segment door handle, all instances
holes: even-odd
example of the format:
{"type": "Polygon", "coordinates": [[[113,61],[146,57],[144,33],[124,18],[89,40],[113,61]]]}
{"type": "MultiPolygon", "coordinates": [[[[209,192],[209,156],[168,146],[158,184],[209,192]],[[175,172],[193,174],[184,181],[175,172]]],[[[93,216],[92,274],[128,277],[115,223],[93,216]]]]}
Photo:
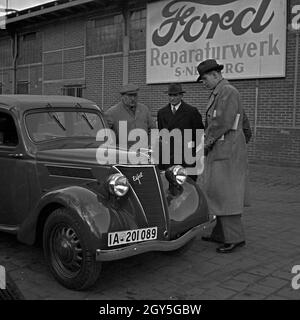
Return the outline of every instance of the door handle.
{"type": "Polygon", "coordinates": [[[21,153],[12,153],[8,154],[9,157],[16,158],[18,159],[23,158],[24,155],[21,153]]]}

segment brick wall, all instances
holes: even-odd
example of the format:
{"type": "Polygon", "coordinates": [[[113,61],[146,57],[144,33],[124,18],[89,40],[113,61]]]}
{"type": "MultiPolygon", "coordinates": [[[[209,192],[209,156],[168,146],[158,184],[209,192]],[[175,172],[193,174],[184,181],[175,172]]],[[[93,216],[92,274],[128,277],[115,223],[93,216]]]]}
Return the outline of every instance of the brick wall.
{"type": "Polygon", "coordinates": [[[255,149],[255,158],[253,158],[253,162],[269,164],[293,166],[299,166],[300,158],[299,160],[300,150],[300,137],[299,130],[291,129],[269,128],[258,128],[256,138],[253,144],[255,149]]]}
{"type": "Polygon", "coordinates": [[[2,68],[4,69],[0,69],[0,79],[2,86],[2,93],[4,94],[8,94],[12,93],[12,70],[9,68],[2,68]]]}
{"type": "MultiPolygon", "coordinates": [[[[119,92],[123,79],[123,60],[122,53],[102,54],[92,51],[87,56],[86,39],[88,16],[74,19],[70,18],[60,21],[55,21],[43,26],[36,26],[27,31],[39,31],[36,57],[41,57],[41,61],[37,58],[33,61],[25,59],[26,55],[26,47],[22,47],[23,51],[20,57],[17,73],[17,79],[29,81],[29,89],[31,94],[61,94],[63,85],[83,85],[83,96],[94,101],[105,109],[105,110],[119,101],[119,92]]],[[[296,52],[296,34],[287,31],[287,42],[286,77],[279,79],[241,80],[232,82],[239,90],[255,136],[249,146],[249,156],[251,161],[264,163],[300,166],[300,69],[298,72],[296,94],[296,109],[294,103],[296,52]]],[[[166,94],[167,84],[146,85],[146,54],[145,50],[130,51],[129,58],[129,81],[138,84],[140,88],[139,100],[148,105],[154,118],[156,118],[157,110],[169,102],[166,94]]],[[[9,38],[0,39],[0,80],[3,86],[3,93],[12,93],[12,73],[11,44],[9,38]]],[[[183,99],[192,105],[197,107],[204,117],[207,100],[209,92],[198,83],[186,83],[182,85],[186,92],[183,99]]],[[[298,65],[300,68],[300,51],[298,57],[298,65]]],[[[32,50],[32,46],[28,45],[28,50],[32,50]]]]}
{"type": "Polygon", "coordinates": [[[41,94],[42,92],[42,84],[43,86],[42,79],[42,65],[31,65],[29,68],[29,90],[31,94],[41,94]]]}
{"type": "Polygon", "coordinates": [[[98,105],[103,106],[104,101],[103,100],[104,95],[103,94],[104,89],[103,88],[104,82],[102,81],[103,77],[103,62],[104,58],[102,57],[94,57],[96,58],[92,58],[86,59],[85,67],[86,83],[86,88],[84,91],[84,96],[96,102],[98,105]]]}

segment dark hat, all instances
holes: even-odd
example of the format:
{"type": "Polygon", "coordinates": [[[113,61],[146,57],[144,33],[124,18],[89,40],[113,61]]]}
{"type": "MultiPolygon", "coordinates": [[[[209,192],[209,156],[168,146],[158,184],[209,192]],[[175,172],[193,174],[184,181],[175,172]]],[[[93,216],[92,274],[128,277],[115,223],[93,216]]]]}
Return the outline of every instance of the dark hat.
{"type": "Polygon", "coordinates": [[[208,59],[200,63],[197,67],[198,73],[199,73],[199,77],[197,78],[197,82],[199,82],[204,74],[214,70],[219,71],[221,71],[224,67],[224,65],[221,65],[217,63],[215,59],[208,59]]]}
{"type": "Polygon", "coordinates": [[[165,91],[165,93],[170,94],[178,94],[185,93],[184,89],[183,91],[182,88],[182,87],[180,83],[171,83],[171,85],[170,83],[167,91],[165,91]]]}
{"type": "Polygon", "coordinates": [[[129,84],[123,86],[120,91],[120,94],[137,94],[137,93],[139,89],[139,87],[137,85],[129,83],[129,84]]]}

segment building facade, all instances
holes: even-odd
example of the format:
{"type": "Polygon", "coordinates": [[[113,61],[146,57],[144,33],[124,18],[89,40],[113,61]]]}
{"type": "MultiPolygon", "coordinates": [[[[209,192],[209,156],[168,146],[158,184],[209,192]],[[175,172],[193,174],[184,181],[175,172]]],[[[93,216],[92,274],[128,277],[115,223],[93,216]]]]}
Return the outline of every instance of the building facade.
{"type": "MultiPolygon", "coordinates": [[[[70,1],[62,0],[10,14],[6,21],[6,28],[0,31],[0,94],[18,93],[39,94],[60,94],[80,96],[94,101],[105,110],[119,100],[119,90],[123,83],[132,82],[140,86],[139,99],[151,109],[153,117],[156,118],[157,110],[165,105],[169,99],[164,92],[167,87],[167,83],[155,84],[146,84],[146,39],[147,5],[150,1],[92,0],[76,0],[70,1]]],[[[300,9],[296,0],[287,0],[286,49],[285,77],[275,78],[262,78],[231,81],[239,90],[252,127],[253,138],[249,145],[249,161],[261,163],[292,166],[300,166],[300,78],[299,33],[291,24],[300,9]]],[[[182,84],[186,92],[184,99],[198,109],[204,117],[208,92],[195,81],[182,84]]]]}

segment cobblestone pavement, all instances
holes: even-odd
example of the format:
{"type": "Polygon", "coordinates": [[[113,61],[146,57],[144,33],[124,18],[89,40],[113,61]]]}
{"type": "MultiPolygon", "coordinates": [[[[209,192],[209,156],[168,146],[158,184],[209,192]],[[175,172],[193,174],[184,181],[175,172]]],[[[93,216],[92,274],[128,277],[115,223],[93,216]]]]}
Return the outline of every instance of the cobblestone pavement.
{"type": "Polygon", "coordinates": [[[0,265],[4,265],[24,295],[26,299],[139,299],[194,299],[199,300],[206,299],[295,299],[300,300],[300,290],[292,290],[291,281],[294,276],[291,272],[292,267],[300,264],[300,169],[251,165],[250,170],[252,197],[252,206],[246,209],[243,219],[247,240],[247,245],[230,254],[221,255],[215,252],[216,244],[203,242],[200,238],[196,240],[191,249],[180,257],[171,257],[161,253],[149,253],[119,261],[111,262],[104,264],[100,279],[94,289],[84,292],[76,292],[68,290],[59,285],[52,277],[44,263],[42,249],[26,246],[18,242],[13,236],[0,233],[0,265]]]}

